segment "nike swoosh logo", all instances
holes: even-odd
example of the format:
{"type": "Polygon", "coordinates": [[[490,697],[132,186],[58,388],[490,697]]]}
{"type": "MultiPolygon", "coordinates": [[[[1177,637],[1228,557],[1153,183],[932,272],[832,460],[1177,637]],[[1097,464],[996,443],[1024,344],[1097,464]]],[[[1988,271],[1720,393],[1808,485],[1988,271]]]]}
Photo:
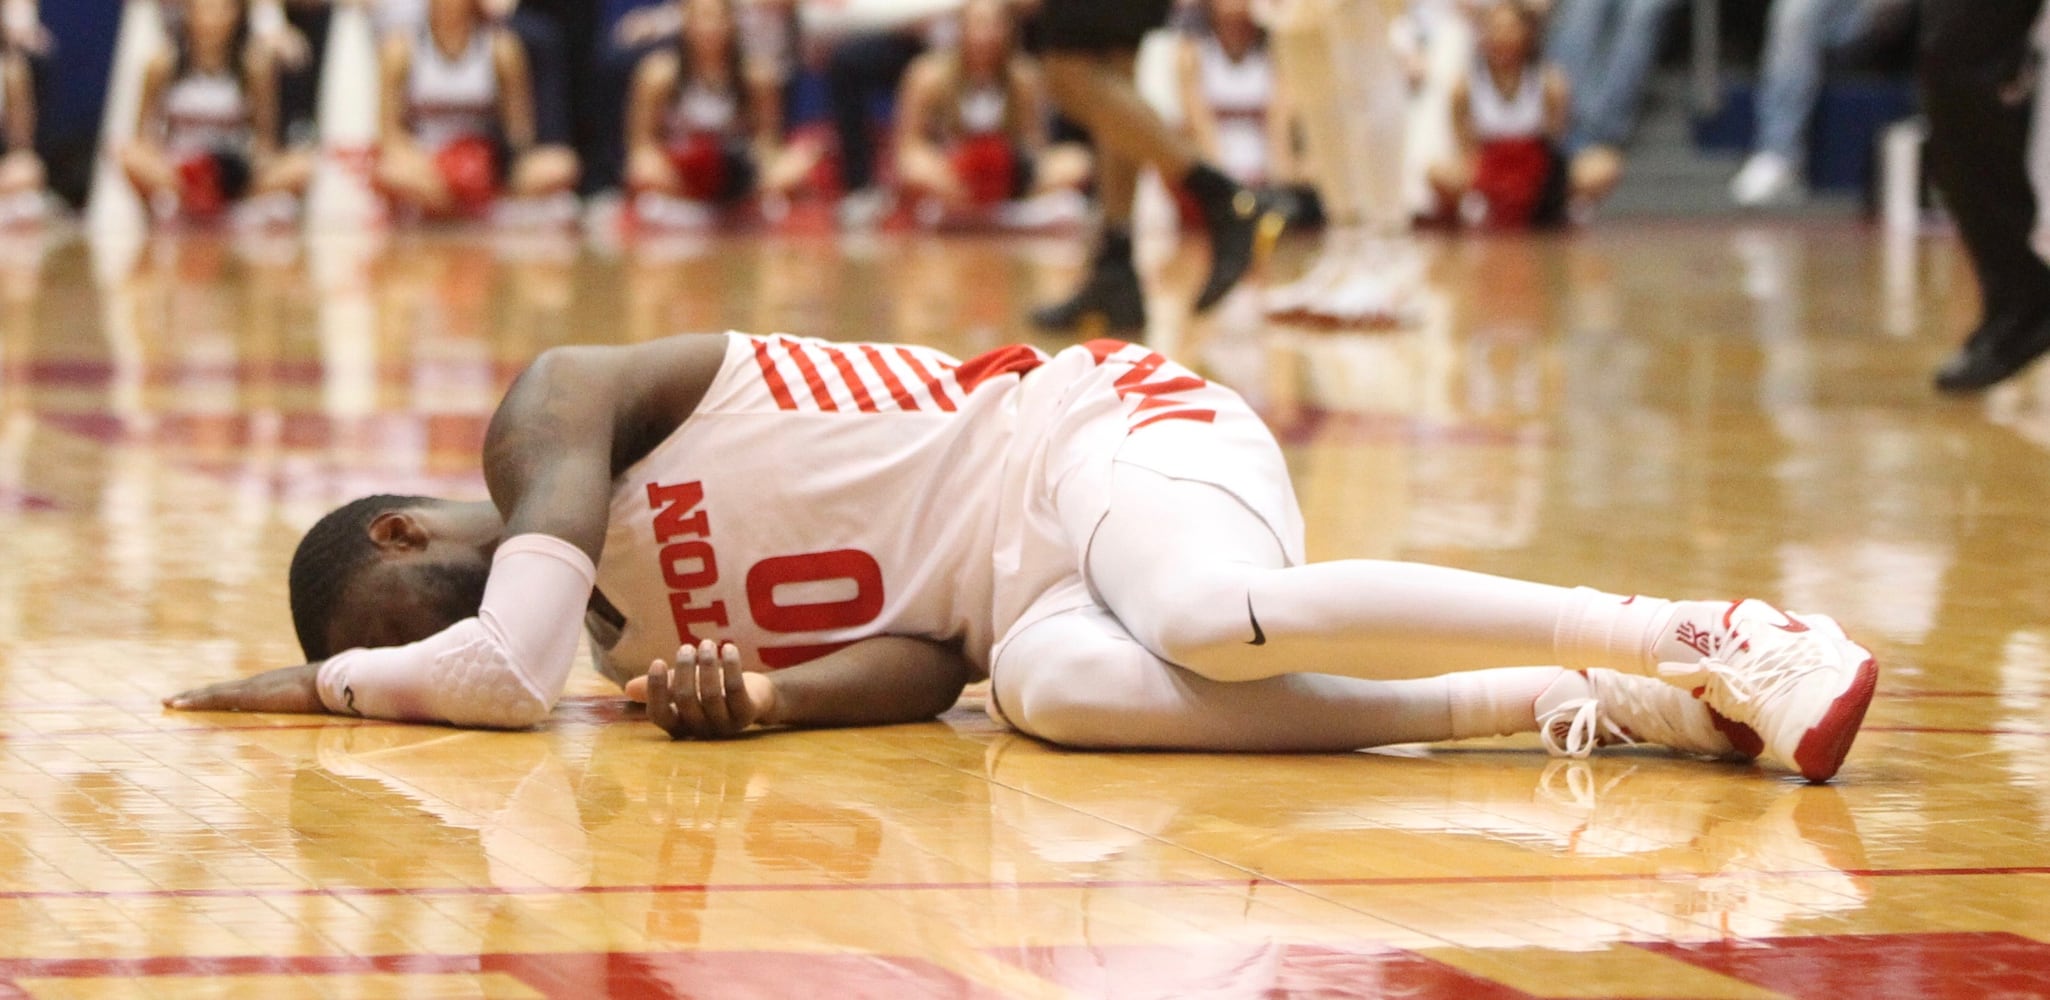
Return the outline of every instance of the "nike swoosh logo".
{"type": "MultiPolygon", "coordinates": [[[[1810,626],[1794,618],[1783,610],[1767,605],[1768,608],[1781,616],[1785,623],[1769,623],[1785,632],[1797,634],[1811,631],[1810,626]]],[[[1740,603],[1733,603],[1723,617],[1725,630],[1730,628],[1734,613],[1740,603]]]]}
{"type": "Polygon", "coordinates": [[[1254,638],[1246,643],[1247,645],[1256,646],[1262,646],[1266,644],[1266,636],[1253,611],[1249,596],[1247,600],[1247,612],[1254,634],[1254,638]]]}

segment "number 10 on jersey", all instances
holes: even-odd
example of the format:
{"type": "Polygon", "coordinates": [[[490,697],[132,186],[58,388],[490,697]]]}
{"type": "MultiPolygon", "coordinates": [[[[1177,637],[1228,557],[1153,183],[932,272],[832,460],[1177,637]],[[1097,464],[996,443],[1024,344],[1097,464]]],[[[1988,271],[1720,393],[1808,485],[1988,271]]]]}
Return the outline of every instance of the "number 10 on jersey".
{"type": "MultiPolygon", "coordinates": [[[[749,568],[745,576],[749,616],[761,631],[776,633],[804,633],[856,628],[874,622],[882,613],[885,594],[880,565],[870,554],[851,548],[765,558],[749,568]]],[[[697,605],[695,595],[718,582],[719,569],[712,544],[708,513],[701,509],[705,491],[699,481],[680,484],[648,484],[647,491],[661,567],[679,643],[692,645],[704,637],[695,634],[695,627],[721,628],[730,625],[726,603],[716,599],[697,605]]],[[[839,642],[823,644],[765,645],[756,651],[765,665],[773,669],[803,663],[850,644],[839,642]]]]}

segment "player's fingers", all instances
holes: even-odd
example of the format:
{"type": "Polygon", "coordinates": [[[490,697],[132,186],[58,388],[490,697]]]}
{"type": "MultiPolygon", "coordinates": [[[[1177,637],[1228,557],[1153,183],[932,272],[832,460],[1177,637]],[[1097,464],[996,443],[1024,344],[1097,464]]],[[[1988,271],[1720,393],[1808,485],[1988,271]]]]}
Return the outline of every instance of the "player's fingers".
{"type": "Polygon", "coordinates": [[[672,701],[678,718],[679,734],[697,738],[707,735],[706,723],[697,688],[696,675],[697,670],[695,653],[693,650],[687,661],[680,657],[679,663],[672,667],[669,679],[672,691],[672,701]]]}
{"type": "Polygon", "coordinates": [[[669,669],[667,664],[658,659],[652,662],[646,678],[648,712],[651,721],[656,725],[673,736],[682,735],[676,729],[676,715],[667,678],[669,669]]]}
{"type": "Polygon", "coordinates": [[[727,701],[721,666],[718,656],[714,655],[701,657],[698,663],[696,678],[698,698],[711,734],[716,735],[730,735],[735,729],[727,701]]]}
{"type": "Polygon", "coordinates": [[[630,701],[645,704],[647,700],[647,678],[643,676],[637,676],[628,679],[623,689],[624,694],[630,701]]]}
{"type": "Polygon", "coordinates": [[[755,710],[750,701],[744,682],[739,648],[735,644],[727,643],[721,647],[720,663],[725,697],[736,730],[743,729],[754,722],[755,710]]]}

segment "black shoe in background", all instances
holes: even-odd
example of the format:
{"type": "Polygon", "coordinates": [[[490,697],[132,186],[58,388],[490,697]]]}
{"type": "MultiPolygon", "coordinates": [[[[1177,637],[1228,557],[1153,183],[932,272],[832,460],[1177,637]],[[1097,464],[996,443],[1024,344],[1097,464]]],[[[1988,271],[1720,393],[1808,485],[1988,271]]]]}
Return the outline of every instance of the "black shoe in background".
{"type": "Polygon", "coordinates": [[[1990,319],[1966,341],[1964,345],[1938,368],[1933,380],[1936,389],[1947,393],[1962,394],[1984,390],[2018,373],[2050,350],[2050,305],[1990,319]]]}
{"type": "Polygon", "coordinates": [[[1222,299],[1238,282],[1279,235],[1286,222],[1273,197],[1240,186],[1209,166],[1197,165],[1182,182],[1199,205],[1209,233],[1212,268],[1194,305],[1197,312],[1205,311],[1222,299]]]}
{"type": "Polygon", "coordinates": [[[1146,319],[1143,292],[1133,258],[1130,235],[1107,231],[1080,289],[1068,299],[1032,310],[1030,319],[1036,327],[1052,332],[1073,332],[1096,318],[1106,329],[1129,331],[1144,330],[1146,319]]]}

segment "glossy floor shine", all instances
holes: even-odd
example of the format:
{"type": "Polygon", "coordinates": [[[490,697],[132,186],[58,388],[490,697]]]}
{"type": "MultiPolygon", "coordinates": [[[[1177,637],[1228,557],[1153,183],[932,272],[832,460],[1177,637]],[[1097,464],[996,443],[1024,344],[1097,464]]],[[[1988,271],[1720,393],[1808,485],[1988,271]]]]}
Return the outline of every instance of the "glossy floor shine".
{"type": "MultiPolygon", "coordinates": [[[[1865,734],[1836,785],[1806,788],[1774,773],[1635,752],[1553,762],[1528,741],[1301,758],[1069,754],[997,730],[967,704],[935,723],[870,731],[772,734],[729,744],[671,744],[586,671],[550,725],[529,734],[470,733],[328,718],[164,714],[155,699],[182,686],[295,661],[281,581],[296,534],[334,502],[370,491],[481,494],[473,456],[499,388],[541,347],[728,327],[932,342],[964,354],[1024,337],[1022,308],[1067,281],[1079,255],[1070,243],[890,237],[868,245],[745,237],[607,251],[454,234],[304,247],[185,236],[129,247],[9,238],[0,259],[0,996],[700,997],[1301,996],[1816,998],[2050,996],[2050,374],[1967,404],[1933,399],[1923,378],[1972,311],[1969,279],[1947,240],[1895,247],[1854,226],[1748,229],[1619,224],[1563,239],[1437,243],[1427,329],[1374,336],[1270,327],[1243,300],[1194,325],[1165,309],[1151,339],[1253,398],[1287,444],[1317,554],[1416,558],[1552,581],[1680,596],[1756,595],[1836,615],[1876,648],[1887,670],[1865,734]]],[[[1188,288],[1199,262],[1185,255],[1158,268],[1164,288],[1188,288]]]]}

